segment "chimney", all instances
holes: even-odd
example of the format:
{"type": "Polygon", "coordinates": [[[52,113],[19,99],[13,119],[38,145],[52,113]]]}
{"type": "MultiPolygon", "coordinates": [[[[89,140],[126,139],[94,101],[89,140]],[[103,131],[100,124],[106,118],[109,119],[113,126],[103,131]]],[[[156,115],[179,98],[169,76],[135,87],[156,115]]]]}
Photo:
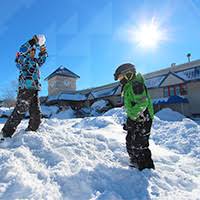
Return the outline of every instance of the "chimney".
{"type": "Polygon", "coordinates": [[[171,68],[176,66],[176,63],[171,63],[171,68]]]}
{"type": "Polygon", "coordinates": [[[190,57],[191,59],[191,53],[189,53],[187,54],[188,62],[192,61],[191,60],[190,57]]]}

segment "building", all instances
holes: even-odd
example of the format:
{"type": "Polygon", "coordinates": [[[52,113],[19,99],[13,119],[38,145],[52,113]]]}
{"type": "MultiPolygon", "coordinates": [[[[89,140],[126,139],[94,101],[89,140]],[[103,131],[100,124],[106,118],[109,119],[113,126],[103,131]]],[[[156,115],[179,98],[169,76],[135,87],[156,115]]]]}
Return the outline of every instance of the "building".
{"type": "MultiPolygon", "coordinates": [[[[154,106],[155,112],[163,108],[169,107],[187,116],[200,116],[200,60],[194,60],[196,61],[188,62],[183,64],[177,65],[173,63],[170,67],[150,73],[144,75],[146,85],[151,95],[154,106]]],[[[80,77],[69,70],[65,68],[61,67],[61,70],[59,67],[56,71],[46,78],[49,84],[49,93],[47,103],[52,104],[72,105],[72,107],[78,108],[91,105],[95,101],[102,99],[109,100],[114,107],[122,105],[121,91],[121,87],[118,82],[113,83],[97,87],[84,90],[76,91],[76,80],[80,77]]]]}
{"type": "Polygon", "coordinates": [[[72,72],[68,69],[62,66],[61,66],[57,69],[47,77],[46,76],[45,80],[48,81],[48,96],[55,96],[61,93],[72,93],[76,92],[76,82],[80,77],[76,74],[72,72]]]}
{"type": "Polygon", "coordinates": [[[146,84],[150,92],[151,96],[153,100],[155,111],[159,110],[162,108],[169,107],[187,116],[200,116],[200,60],[196,60],[194,61],[185,63],[179,65],[173,64],[169,67],[155,72],[151,73],[145,75],[146,84]]]}

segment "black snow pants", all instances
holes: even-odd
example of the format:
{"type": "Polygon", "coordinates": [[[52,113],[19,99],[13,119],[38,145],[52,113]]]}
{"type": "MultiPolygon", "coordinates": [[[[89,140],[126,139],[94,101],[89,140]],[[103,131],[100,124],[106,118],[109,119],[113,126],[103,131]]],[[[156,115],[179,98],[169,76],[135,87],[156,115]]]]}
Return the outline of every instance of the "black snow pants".
{"type": "Polygon", "coordinates": [[[5,137],[11,137],[14,133],[17,127],[23,118],[26,112],[29,111],[30,117],[29,124],[27,129],[29,130],[36,131],[38,128],[41,122],[41,117],[40,104],[38,95],[38,91],[36,90],[21,89],[18,93],[16,106],[15,107],[10,117],[9,117],[2,130],[4,138],[5,137]]]}
{"type": "Polygon", "coordinates": [[[129,118],[127,120],[127,128],[126,145],[127,151],[129,155],[131,163],[136,164],[137,167],[142,170],[142,169],[147,168],[154,168],[153,160],[152,160],[151,156],[151,152],[149,148],[149,138],[152,124],[152,120],[148,111],[147,109],[143,114],[143,117],[141,117],[136,121],[134,121],[129,118]]]}

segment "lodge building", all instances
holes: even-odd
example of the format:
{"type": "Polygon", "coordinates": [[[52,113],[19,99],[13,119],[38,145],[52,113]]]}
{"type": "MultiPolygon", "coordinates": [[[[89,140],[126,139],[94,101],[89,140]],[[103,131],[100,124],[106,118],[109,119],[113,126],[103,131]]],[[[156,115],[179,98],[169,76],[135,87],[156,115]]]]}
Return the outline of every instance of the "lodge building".
{"type": "MultiPolygon", "coordinates": [[[[146,85],[149,91],[153,101],[154,107],[155,112],[163,108],[168,107],[185,115],[191,117],[200,117],[200,60],[193,61],[178,65],[174,64],[174,63],[169,67],[150,73],[144,75],[146,85]]],[[[76,90],[76,81],[81,77],[62,66],[55,71],[46,78],[48,82],[48,97],[46,103],[48,105],[58,104],[61,105],[69,105],[76,109],[78,109],[82,107],[91,105],[95,101],[102,99],[109,100],[114,107],[122,106],[121,87],[119,82],[109,84],[98,87],[81,90],[76,90]]]]}

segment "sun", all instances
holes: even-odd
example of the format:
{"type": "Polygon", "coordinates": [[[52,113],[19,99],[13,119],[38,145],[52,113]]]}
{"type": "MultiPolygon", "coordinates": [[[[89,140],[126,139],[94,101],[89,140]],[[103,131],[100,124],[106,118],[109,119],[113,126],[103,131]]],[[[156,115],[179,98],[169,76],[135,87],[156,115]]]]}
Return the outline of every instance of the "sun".
{"type": "Polygon", "coordinates": [[[163,41],[166,39],[166,35],[164,30],[162,30],[158,23],[153,19],[149,22],[151,23],[143,23],[136,27],[131,31],[132,33],[131,37],[136,43],[139,47],[146,48],[157,48],[161,41],[163,41]]]}

